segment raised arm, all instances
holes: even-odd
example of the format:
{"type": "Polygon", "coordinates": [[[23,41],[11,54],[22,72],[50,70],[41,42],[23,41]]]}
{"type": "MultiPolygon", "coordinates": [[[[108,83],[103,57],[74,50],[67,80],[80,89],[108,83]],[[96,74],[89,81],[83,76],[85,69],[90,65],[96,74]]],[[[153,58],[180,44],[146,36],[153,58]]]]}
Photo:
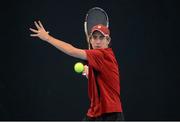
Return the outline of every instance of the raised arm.
{"type": "Polygon", "coordinates": [[[61,40],[55,38],[49,35],[49,34],[44,28],[41,22],[39,20],[37,24],[36,20],[34,23],[37,29],[38,30],[30,28],[31,31],[35,33],[30,35],[32,37],[39,37],[40,39],[45,41],[56,47],[56,48],[65,53],[68,55],[78,58],[82,59],[87,60],[86,52],[84,50],[76,48],[77,47],[72,46],[72,45],[65,42],[61,40]]]}

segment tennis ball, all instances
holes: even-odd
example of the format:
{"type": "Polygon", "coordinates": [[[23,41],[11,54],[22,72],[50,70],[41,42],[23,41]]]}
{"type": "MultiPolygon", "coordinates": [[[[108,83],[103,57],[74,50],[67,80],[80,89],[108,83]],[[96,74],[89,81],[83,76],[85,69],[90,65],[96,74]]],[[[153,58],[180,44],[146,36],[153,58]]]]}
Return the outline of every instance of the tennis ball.
{"type": "Polygon", "coordinates": [[[76,73],[82,73],[84,70],[84,66],[81,62],[77,62],[74,66],[74,69],[76,73]]]}

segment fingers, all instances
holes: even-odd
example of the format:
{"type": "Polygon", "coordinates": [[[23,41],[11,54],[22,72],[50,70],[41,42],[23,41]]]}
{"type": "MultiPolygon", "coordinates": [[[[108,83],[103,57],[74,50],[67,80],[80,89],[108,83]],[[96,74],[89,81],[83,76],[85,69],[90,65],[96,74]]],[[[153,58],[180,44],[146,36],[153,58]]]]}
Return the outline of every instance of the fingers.
{"type": "Polygon", "coordinates": [[[38,31],[34,29],[30,28],[31,31],[37,34],[30,34],[31,37],[37,37],[38,35],[38,31]]]}
{"type": "Polygon", "coordinates": [[[31,37],[37,37],[39,35],[37,34],[30,34],[31,37]]]}
{"type": "Polygon", "coordinates": [[[38,30],[37,30],[30,28],[29,28],[32,32],[37,33],[38,33],[38,30]]]}
{"type": "Polygon", "coordinates": [[[88,66],[86,65],[84,65],[84,70],[88,71],[86,70],[88,70],[88,66]]]}
{"type": "Polygon", "coordinates": [[[41,28],[37,23],[35,20],[34,23],[38,30],[39,29],[41,28]]]}
{"type": "Polygon", "coordinates": [[[39,20],[38,22],[40,26],[40,27],[44,29],[44,28],[41,22],[39,20]]]}
{"type": "Polygon", "coordinates": [[[29,35],[32,37],[38,37],[42,39],[44,39],[44,37],[48,34],[50,33],[48,31],[46,32],[41,22],[39,21],[34,21],[34,23],[37,29],[29,28],[30,32],[31,31],[35,33],[29,35]]]}
{"type": "Polygon", "coordinates": [[[84,70],[82,74],[82,75],[86,76],[87,80],[88,78],[88,73],[89,75],[88,66],[86,65],[84,65],[84,70]]]}

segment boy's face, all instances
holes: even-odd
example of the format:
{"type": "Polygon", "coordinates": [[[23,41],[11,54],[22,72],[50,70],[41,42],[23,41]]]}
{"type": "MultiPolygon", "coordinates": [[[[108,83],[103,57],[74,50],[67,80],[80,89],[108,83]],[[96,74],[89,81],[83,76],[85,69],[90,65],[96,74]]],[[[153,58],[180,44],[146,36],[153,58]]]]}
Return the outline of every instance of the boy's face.
{"type": "Polygon", "coordinates": [[[106,48],[108,48],[108,43],[109,45],[110,39],[109,41],[107,36],[106,38],[101,32],[97,31],[96,31],[94,32],[93,32],[92,36],[90,38],[90,42],[92,46],[93,49],[106,48]]]}

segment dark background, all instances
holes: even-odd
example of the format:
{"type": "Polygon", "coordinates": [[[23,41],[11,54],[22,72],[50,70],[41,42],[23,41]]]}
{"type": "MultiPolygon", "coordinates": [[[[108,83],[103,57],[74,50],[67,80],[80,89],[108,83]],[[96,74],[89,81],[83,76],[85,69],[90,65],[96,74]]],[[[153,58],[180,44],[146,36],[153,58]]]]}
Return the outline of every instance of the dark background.
{"type": "Polygon", "coordinates": [[[33,0],[13,0],[15,1],[5,0],[0,5],[1,16],[0,23],[0,77],[0,120],[81,120],[87,111],[89,104],[87,93],[87,79],[74,72],[73,67],[76,62],[81,61],[64,54],[51,45],[36,38],[31,38],[29,28],[34,28],[33,20],[41,20],[45,27],[50,33],[54,37],[61,39],[80,48],[87,48],[83,27],[84,18],[87,11],[93,7],[98,6],[104,9],[110,17],[110,26],[112,41],[112,45],[117,59],[120,66],[121,80],[121,95],[125,118],[127,120],[180,120],[180,97],[179,82],[180,78],[179,69],[179,51],[179,23],[180,19],[178,10],[179,6],[178,1],[172,0],[110,0],[33,0]]]}

